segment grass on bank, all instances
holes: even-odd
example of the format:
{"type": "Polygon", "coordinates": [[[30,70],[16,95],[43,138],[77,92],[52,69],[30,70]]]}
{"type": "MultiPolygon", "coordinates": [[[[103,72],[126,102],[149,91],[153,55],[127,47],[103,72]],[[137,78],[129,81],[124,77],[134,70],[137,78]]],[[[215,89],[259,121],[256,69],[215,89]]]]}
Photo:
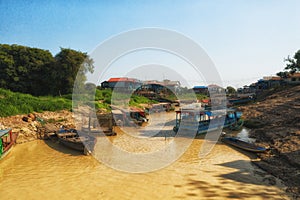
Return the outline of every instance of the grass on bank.
{"type": "MultiPolygon", "coordinates": [[[[29,94],[24,94],[7,90],[0,88],[0,117],[5,117],[20,114],[27,114],[32,112],[55,111],[66,109],[67,110],[72,110],[72,94],[64,95],[61,97],[54,97],[50,96],[36,97],[29,94]]],[[[89,102],[90,106],[95,106],[95,108],[101,110],[109,111],[111,110],[110,106],[113,102],[113,105],[128,105],[134,107],[141,107],[140,104],[151,104],[158,103],[157,101],[151,100],[143,96],[132,94],[127,94],[115,92],[113,93],[111,89],[105,89],[101,90],[97,89],[95,93],[95,99],[89,102]]],[[[175,94],[174,96],[170,95],[168,99],[176,99],[175,94]]],[[[206,96],[198,96],[197,94],[197,98],[200,99],[206,98],[206,96]]],[[[79,98],[84,100],[84,95],[79,98]]],[[[184,98],[190,97],[186,95],[184,98]]]]}
{"type": "Polygon", "coordinates": [[[143,96],[141,96],[133,94],[129,94],[118,92],[114,92],[113,93],[111,89],[105,89],[101,90],[97,89],[95,93],[96,108],[99,109],[105,109],[110,110],[110,105],[112,104],[118,106],[124,105],[128,105],[134,107],[141,107],[140,104],[150,104],[157,103],[157,101],[151,100],[143,96]]]}
{"type": "MultiPolygon", "coordinates": [[[[0,88],[0,117],[4,117],[11,116],[19,114],[27,114],[32,112],[55,111],[66,109],[67,110],[72,110],[72,94],[64,95],[61,97],[54,97],[50,96],[36,97],[29,94],[24,94],[7,90],[0,88]]],[[[157,103],[143,96],[133,95],[130,96],[119,93],[114,93],[113,96],[114,105],[122,104],[124,102],[129,102],[129,106],[140,107],[140,104],[157,103]]],[[[112,90],[98,90],[97,88],[95,95],[95,101],[88,102],[91,106],[95,105],[95,108],[98,109],[109,111],[111,110],[110,106],[112,102],[112,90]]]]}
{"type": "Polygon", "coordinates": [[[53,111],[62,110],[64,109],[71,110],[72,106],[72,101],[68,99],[56,97],[47,96],[43,97],[36,97],[28,94],[24,94],[16,92],[11,92],[11,91],[0,88],[0,116],[3,117],[15,115],[20,114],[27,114],[32,112],[53,111]]]}

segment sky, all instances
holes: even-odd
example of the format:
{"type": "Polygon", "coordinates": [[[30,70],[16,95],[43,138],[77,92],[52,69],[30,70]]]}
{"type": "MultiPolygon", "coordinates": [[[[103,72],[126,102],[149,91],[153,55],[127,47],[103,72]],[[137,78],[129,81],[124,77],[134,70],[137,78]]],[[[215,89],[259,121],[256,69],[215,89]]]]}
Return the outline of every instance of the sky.
{"type": "MultiPolygon", "coordinates": [[[[116,35],[130,30],[148,27],[155,27],[175,31],[188,37],[197,43],[206,53],[214,64],[222,80],[223,86],[231,85],[236,88],[256,81],[264,76],[274,75],[285,67],[284,59],[289,55],[293,56],[296,51],[300,49],[300,14],[299,9],[300,1],[296,0],[254,0],[250,1],[240,0],[220,0],[204,1],[198,0],[176,1],[157,1],[143,0],[119,1],[115,0],[109,1],[61,1],[57,0],[33,1],[12,1],[0,0],[0,44],[16,44],[46,49],[54,55],[60,51],[60,47],[70,48],[84,52],[91,53],[104,41],[116,35]]],[[[125,66],[130,66],[129,58],[126,62],[121,63],[117,66],[111,67],[110,73],[102,77],[115,76],[122,76],[130,73],[130,71],[120,73],[125,66]]],[[[190,85],[201,85],[209,83],[196,76],[192,76],[186,72],[184,79],[188,81],[190,85]]],[[[163,64],[180,74],[184,64],[175,66],[176,57],[174,60],[163,64]]],[[[162,60],[170,56],[162,54],[158,60],[162,60]]],[[[151,77],[148,72],[148,77],[143,74],[145,79],[156,78],[156,76],[151,77]]],[[[161,78],[170,78],[165,74],[160,74],[161,78]]],[[[134,61],[131,65],[137,65],[134,61]]],[[[146,65],[151,62],[147,60],[146,65]]]]}

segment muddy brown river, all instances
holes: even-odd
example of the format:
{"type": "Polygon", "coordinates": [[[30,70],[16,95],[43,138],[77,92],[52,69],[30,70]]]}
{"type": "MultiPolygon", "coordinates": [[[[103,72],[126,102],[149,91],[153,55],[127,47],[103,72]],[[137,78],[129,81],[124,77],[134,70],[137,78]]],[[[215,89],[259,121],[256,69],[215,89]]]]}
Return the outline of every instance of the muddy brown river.
{"type": "MultiPolygon", "coordinates": [[[[240,152],[220,142],[213,148],[209,155],[199,159],[198,153],[203,143],[203,138],[193,139],[191,145],[188,149],[177,161],[162,169],[146,173],[131,173],[118,171],[108,167],[91,156],[85,156],[50,141],[44,141],[40,140],[16,145],[10,154],[4,159],[0,161],[0,195],[1,199],[91,199],[206,199],[269,199],[276,200],[289,198],[284,191],[285,187],[276,179],[251,164],[250,160],[253,159],[253,155],[240,152]],[[276,180],[276,184],[270,184],[270,179],[276,180]]],[[[118,145],[132,147],[120,134],[109,140],[118,145]]],[[[152,142],[161,146],[166,145],[171,138],[157,137],[152,142]]]]}

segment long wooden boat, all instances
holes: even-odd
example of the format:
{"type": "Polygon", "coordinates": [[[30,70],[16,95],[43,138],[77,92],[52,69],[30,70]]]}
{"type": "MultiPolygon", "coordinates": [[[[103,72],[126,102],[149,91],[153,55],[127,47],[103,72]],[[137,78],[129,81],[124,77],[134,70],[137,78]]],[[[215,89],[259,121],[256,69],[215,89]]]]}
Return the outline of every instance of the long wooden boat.
{"type": "Polygon", "coordinates": [[[230,104],[233,104],[234,105],[247,103],[254,100],[254,98],[252,97],[248,97],[244,98],[232,98],[228,100],[230,104]]]}
{"type": "MultiPolygon", "coordinates": [[[[175,125],[173,129],[174,132],[178,132],[180,127],[182,129],[196,131],[197,135],[203,134],[217,130],[221,127],[225,128],[230,126],[234,127],[241,119],[242,113],[235,110],[231,108],[227,109],[213,110],[200,108],[198,109],[187,109],[183,108],[180,110],[176,111],[176,116],[175,125]],[[223,118],[225,120],[219,120],[223,118]]],[[[241,128],[243,124],[239,127],[241,128]]]]}
{"type": "Polygon", "coordinates": [[[236,147],[244,150],[257,153],[261,153],[266,151],[267,149],[267,148],[259,146],[256,145],[248,142],[243,141],[235,137],[226,137],[222,138],[222,140],[223,142],[236,147]]]}
{"type": "Polygon", "coordinates": [[[4,158],[10,151],[15,143],[18,135],[18,133],[14,133],[13,134],[12,129],[3,129],[5,130],[0,130],[0,159],[4,158]]]}
{"type": "Polygon", "coordinates": [[[75,129],[71,129],[69,130],[62,130],[57,133],[57,135],[59,143],[60,143],[65,146],[72,149],[83,152],[85,154],[91,153],[93,151],[95,143],[96,143],[96,138],[92,136],[88,135],[82,134],[79,135],[77,131],[75,129]]]}

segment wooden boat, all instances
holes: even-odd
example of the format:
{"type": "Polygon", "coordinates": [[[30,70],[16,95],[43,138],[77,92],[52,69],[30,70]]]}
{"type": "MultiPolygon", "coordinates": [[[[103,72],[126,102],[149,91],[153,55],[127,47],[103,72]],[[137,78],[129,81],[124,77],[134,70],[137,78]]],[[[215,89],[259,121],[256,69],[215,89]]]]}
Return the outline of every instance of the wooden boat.
{"type": "Polygon", "coordinates": [[[4,158],[10,151],[15,143],[16,139],[17,139],[18,133],[12,133],[12,129],[3,129],[5,130],[0,130],[0,159],[4,158]]]}
{"type": "Polygon", "coordinates": [[[222,142],[226,143],[241,149],[252,152],[259,153],[265,152],[267,149],[268,148],[258,146],[254,144],[247,142],[241,140],[235,137],[224,137],[223,139],[222,137],[222,142]]]}
{"type": "Polygon", "coordinates": [[[93,151],[95,143],[96,143],[96,138],[92,136],[88,135],[82,134],[79,135],[77,131],[74,129],[70,129],[68,130],[60,130],[57,134],[58,139],[59,143],[60,143],[65,146],[72,149],[83,152],[85,154],[90,153],[93,151]]]}
{"type": "MultiPolygon", "coordinates": [[[[127,109],[114,106],[111,105],[112,109],[113,116],[115,121],[117,122],[119,119],[122,123],[118,122],[119,123],[123,125],[130,126],[134,124],[141,126],[145,123],[146,123],[150,120],[147,118],[147,114],[144,109],[134,108],[127,109]]],[[[116,123],[115,124],[116,126],[116,123]]]]}

